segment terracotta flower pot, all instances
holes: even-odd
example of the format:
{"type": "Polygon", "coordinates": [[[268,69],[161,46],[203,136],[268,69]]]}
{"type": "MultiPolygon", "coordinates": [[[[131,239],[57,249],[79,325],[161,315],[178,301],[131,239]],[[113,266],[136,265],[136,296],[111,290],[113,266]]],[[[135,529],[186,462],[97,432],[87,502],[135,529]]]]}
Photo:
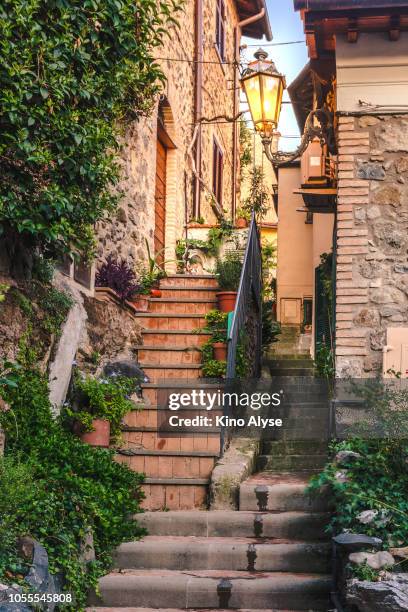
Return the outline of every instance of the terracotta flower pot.
{"type": "Polygon", "coordinates": [[[237,219],[236,220],[235,225],[237,229],[242,229],[247,227],[248,225],[248,223],[246,219],[241,217],[237,219]]]}
{"type": "Polygon", "coordinates": [[[162,294],[162,292],[160,289],[156,288],[152,288],[150,291],[150,296],[153,298],[161,298],[162,294]]]}
{"type": "Polygon", "coordinates": [[[93,419],[92,423],[93,431],[87,432],[82,433],[80,437],[83,442],[96,447],[109,447],[110,437],[110,422],[104,419],[93,419]]]}
{"type": "Polygon", "coordinates": [[[227,359],[227,344],[224,342],[217,342],[213,344],[213,352],[214,358],[218,361],[226,361],[227,359]]]}
{"type": "Polygon", "coordinates": [[[138,295],[137,298],[132,299],[130,302],[134,308],[138,311],[142,312],[146,312],[148,309],[149,302],[149,298],[146,296],[142,295],[138,295]]]}
{"type": "Polygon", "coordinates": [[[236,301],[237,293],[236,291],[223,291],[216,294],[218,302],[218,306],[220,311],[228,313],[234,310],[236,301]]]}

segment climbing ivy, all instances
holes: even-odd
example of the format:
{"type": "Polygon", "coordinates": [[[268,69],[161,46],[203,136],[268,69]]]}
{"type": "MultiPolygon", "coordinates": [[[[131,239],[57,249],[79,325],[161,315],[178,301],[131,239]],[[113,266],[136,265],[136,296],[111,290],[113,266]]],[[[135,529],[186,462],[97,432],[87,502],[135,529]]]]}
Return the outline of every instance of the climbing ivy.
{"type": "Polygon", "coordinates": [[[2,178],[0,189],[0,231],[4,236],[13,261],[17,265],[15,254],[25,253],[22,265],[27,264],[28,254],[35,248],[56,253],[74,250],[85,251],[92,247],[92,225],[116,204],[118,197],[112,188],[118,181],[119,167],[116,159],[121,128],[127,120],[135,119],[148,112],[164,78],[159,66],[153,59],[153,50],[162,43],[166,27],[175,22],[174,15],[178,8],[176,0],[49,0],[3,0],[0,7],[0,169],[2,178]]]}

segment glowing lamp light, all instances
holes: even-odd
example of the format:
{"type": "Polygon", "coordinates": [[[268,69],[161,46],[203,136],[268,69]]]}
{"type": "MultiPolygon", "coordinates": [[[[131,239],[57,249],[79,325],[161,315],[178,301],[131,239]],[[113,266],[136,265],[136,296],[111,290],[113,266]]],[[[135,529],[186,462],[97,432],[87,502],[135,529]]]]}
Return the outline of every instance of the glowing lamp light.
{"type": "Polygon", "coordinates": [[[260,133],[263,138],[270,138],[273,132],[277,127],[281,110],[283,93],[286,86],[285,77],[277,71],[276,67],[273,61],[267,59],[268,55],[264,50],[260,49],[254,54],[256,60],[250,63],[243,73],[241,80],[241,84],[246,96],[254,126],[256,131],[260,133]]]}

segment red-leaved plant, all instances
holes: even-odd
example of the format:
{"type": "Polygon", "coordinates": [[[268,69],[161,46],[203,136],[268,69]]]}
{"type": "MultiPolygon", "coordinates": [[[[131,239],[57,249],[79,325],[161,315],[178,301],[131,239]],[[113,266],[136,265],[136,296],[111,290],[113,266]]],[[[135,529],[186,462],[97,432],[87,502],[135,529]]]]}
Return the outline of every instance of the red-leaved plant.
{"type": "Polygon", "coordinates": [[[95,285],[98,287],[108,287],[114,290],[118,295],[122,301],[129,299],[136,294],[140,292],[141,288],[137,282],[137,278],[132,268],[124,261],[115,261],[112,256],[108,256],[105,263],[103,263],[97,272],[95,278],[95,285]]]}

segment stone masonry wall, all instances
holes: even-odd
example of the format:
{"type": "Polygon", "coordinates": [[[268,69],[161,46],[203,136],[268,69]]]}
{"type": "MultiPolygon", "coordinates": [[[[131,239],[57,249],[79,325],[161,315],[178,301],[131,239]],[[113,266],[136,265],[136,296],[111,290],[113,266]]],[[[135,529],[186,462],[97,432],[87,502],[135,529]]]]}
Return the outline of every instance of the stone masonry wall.
{"type": "MultiPolygon", "coordinates": [[[[193,193],[193,173],[189,152],[194,130],[194,93],[195,71],[194,58],[195,46],[194,35],[195,27],[194,0],[187,0],[183,6],[183,11],[177,14],[179,28],[171,27],[162,47],[155,52],[159,62],[167,79],[163,93],[169,107],[166,126],[177,148],[168,150],[167,169],[166,219],[166,260],[175,260],[174,248],[178,239],[183,237],[186,205],[191,217],[193,193]]],[[[120,206],[114,215],[98,224],[98,259],[103,260],[109,253],[135,264],[146,258],[145,237],[153,249],[154,229],[156,150],[157,103],[151,115],[128,126],[123,136],[121,154],[122,178],[118,188],[122,195],[120,206]]],[[[203,98],[202,115],[208,118],[223,115],[231,116],[233,108],[233,93],[232,89],[234,50],[234,28],[238,19],[234,2],[230,0],[226,1],[226,64],[222,65],[214,44],[215,34],[216,3],[211,0],[203,0],[204,31],[203,98]]],[[[202,125],[202,178],[206,187],[201,190],[201,214],[207,223],[215,223],[216,219],[211,207],[209,194],[212,184],[212,142],[215,135],[224,153],[224,174],[223,205],[230,217],[232,180],[232,124],[221,122],[202,125]]]]}
{"type": "Polygon", "coordinates": [[[387,326],[408,327],[408,321],[408,116],[385,115],[381,116],[339,117],[338,198],[336,334],[336,367],[338,376],[369,377],[381,371],[387,326]]]}

